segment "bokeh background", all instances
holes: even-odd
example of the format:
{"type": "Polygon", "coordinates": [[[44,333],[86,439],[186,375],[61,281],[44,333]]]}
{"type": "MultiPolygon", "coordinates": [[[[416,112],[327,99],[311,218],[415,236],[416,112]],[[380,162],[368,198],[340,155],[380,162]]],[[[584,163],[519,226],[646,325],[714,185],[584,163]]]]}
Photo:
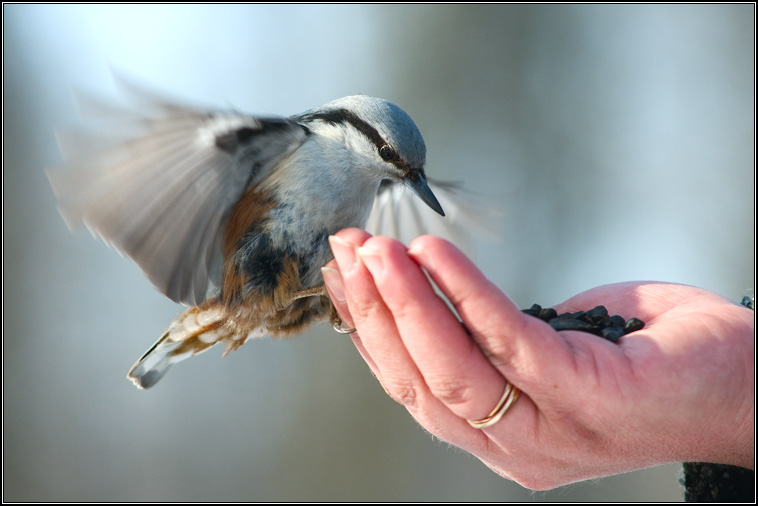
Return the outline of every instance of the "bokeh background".
{"type": "Polygon", "coordinates": [[[476,459],[430,437],[383,392],[350,342],[321,324],[299,339],[253,342],[222,360],[217,349],[175,367],[153,391],[138,391],[124,378],[127,370],[181,309],[156,292],[134,265],[85,233],[71,234],[61,220],[43,170],[60,162],[53,129],[77,124],[71,89],[115,94],[112,69],[174,95],[210,105],[264,113],[293,114],[348,94],[365,93],[395,101],[415,119],[428,145],[428,173],[492,196],[504,206],[503,241],[477,243],[477,264],[522,308],[538,302],[548,306],[598,284],[635,279],[667,280],[700,286],[737,300],[755,284],[755,80],[754,4],[735,5],[247,6],[125,6],[3,5],[3,499],[7,501],[674,501],[682,499],[676,464],[534,493],[495,475],[476,459]]]}

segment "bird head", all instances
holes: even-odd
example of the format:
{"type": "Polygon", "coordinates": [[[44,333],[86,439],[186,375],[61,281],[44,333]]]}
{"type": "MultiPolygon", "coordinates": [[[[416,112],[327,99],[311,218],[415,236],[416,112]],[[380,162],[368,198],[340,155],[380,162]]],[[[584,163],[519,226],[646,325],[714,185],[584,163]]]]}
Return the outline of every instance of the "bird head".
{"type": "Polygon", "coordinates": [[[424,168],[426,156],[425,144],[420,132],[410,116],[397,106],[383,99],[362,95],[343,97],[297,117],[296,120],[305,124],[320,121],[339,128],[344,137],[344,141],[351,150],[360,152],[369,161],[370,168],[375,171],[379,179],[384,179],[403,184],[416,194],[419,198],[438,214],[445,216],[442,208],[428,185],[424,168]]]}

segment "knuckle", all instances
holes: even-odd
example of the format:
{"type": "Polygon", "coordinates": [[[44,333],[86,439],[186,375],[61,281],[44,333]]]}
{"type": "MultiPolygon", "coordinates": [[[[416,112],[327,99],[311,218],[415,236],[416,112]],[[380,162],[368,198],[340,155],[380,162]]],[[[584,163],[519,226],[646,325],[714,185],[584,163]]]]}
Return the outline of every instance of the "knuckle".
{"type": "Polygon", "coordinates": [[[420,313],[418,306],[415,305],[412,300],[401,299],[400,297],[392,297],[387,302],[387,306],[396,322],[401,322],[414,321],[414,319],[418,319],[420,313]]]}
{"type": "Polygon", "coordinates": [[[372,322],[377,323],[384,320],[386,309],[380,298],[372,297],[367,293],[359,291],[349,294],[347,301],[347,305],[350,313],[355,321],[368,322],[372,322]]]}
{"type": "Polygon", "coordinates": [[[382,384],[387,394],[396,402],[409,409],[416,409],[418,406],[419,397],[418,396],[417,390],[412,384],[404,382],[394,382],[382,384]]]}
{"type": "Polygon", "coordinates": [[[436,380],[434,381],[429,381],[429,387],[434,396],[445,404],[449,406],[465,404],[471,400],[471,386],[455,380],[436,380]]]}

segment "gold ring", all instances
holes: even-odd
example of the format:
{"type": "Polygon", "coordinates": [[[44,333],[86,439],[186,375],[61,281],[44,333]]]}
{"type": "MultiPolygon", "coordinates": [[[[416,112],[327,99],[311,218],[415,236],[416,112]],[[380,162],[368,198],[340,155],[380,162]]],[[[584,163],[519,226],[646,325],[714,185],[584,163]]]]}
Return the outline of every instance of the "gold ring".
{"type": "Polygon", "coordinates": [[[488,416],[480,420],[473,421],[468,419],[467,421],[471,427],[478,429],[483,429],[491,426],[498,422],[514,403],[518,398],[520,394],[520,390],[507,381],[503,395],[495,407],[488,416]]]}

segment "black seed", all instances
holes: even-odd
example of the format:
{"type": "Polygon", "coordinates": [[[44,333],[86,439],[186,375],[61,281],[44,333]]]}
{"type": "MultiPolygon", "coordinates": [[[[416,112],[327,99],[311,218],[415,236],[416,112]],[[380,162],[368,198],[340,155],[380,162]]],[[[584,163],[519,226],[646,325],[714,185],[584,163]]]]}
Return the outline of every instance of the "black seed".
{"type": "Polygon", "coordinates": [[[612,327],[618,327],[623,328],[625,324],[625,322],[624,318],[618,315],[614,315],[610,317],[612,327]]]}
{"type": "Polygon", "coordinates": [[[602,321],[606,317],[608,316],[608,312],[604,306],[600,305],[587,312],[586,315],[589,320],[595,323],[602,321]]]}
{"type": "Polygon", "coordinates": [[[559,318],[561,317],[552,319],[548,322],[554,330],[558,331],[567,330],[571,330],[588,332],[594,334],[599,334],[600,330],[598,327],[592,324],[581,320],[570,318],[559,318]]]}
{"type": "Polygon", "coordinates": [[[547,322],[552,319],[558,316],[556,311],[552,308],[542,308],[539,304],[534,304],[528,309],[521,310],[524,313],[533,316],[547,322]]]}
{"type": "Polygon", "coordinates": [[[625,323],[624,330],[626,334],[640,330],[644,327],[645,323],[637,318],[631,318],[625,323]]]}
{"type": "Polygon", "coordinates": [[[605,328],[601,330],[601,337],[602,337],[613,342],[617,342],[624,334],[623,328],[615,327],[611,327],[609,328],[605,328]]]}
{"type": "Polygon", "coordinates": [[[537,316],[540,319],[546,322],[548,322],[553,319],[557,317],[557,312],[552,308],[545,308],[540,310],[537,316]]]}
{"type": "Polygon", "coordinates": [[[556,316],[555,310],[551,308],[542,308],[539,304],[535,304],[529,309],[521,311],[527,314],[547,321],[555,331],[570,330],[588,332],[616,343],[623,335],[644,328],[644,322],[635,318],[625,321],[623,317],[616,315],[610,316],[604,306],[600,305],[588,311],[579,311],[571,313],[566,312],[556,316]]]}
{"type": "Polygon", "coordinates": [[[571,317],[578,320],[583,321],[590,323],[591,322],[587,316],[587,312],[585,311],[577,311],[579,312],[570,313],[571,317]]]}
{"type": "Polygon", "coordinates": [[[749,309],[754,309],[754,298],[748,296],[744,296],[741,301],[740,304],[745,307],[749,309]]]}
{"type": "Polygon", "coordinates": [[[536,304],[532,304],[531,308],[522,310],[523,313],[536,317],[538,317],[539,313],[542,309],[540,305],[536,304]]]}

